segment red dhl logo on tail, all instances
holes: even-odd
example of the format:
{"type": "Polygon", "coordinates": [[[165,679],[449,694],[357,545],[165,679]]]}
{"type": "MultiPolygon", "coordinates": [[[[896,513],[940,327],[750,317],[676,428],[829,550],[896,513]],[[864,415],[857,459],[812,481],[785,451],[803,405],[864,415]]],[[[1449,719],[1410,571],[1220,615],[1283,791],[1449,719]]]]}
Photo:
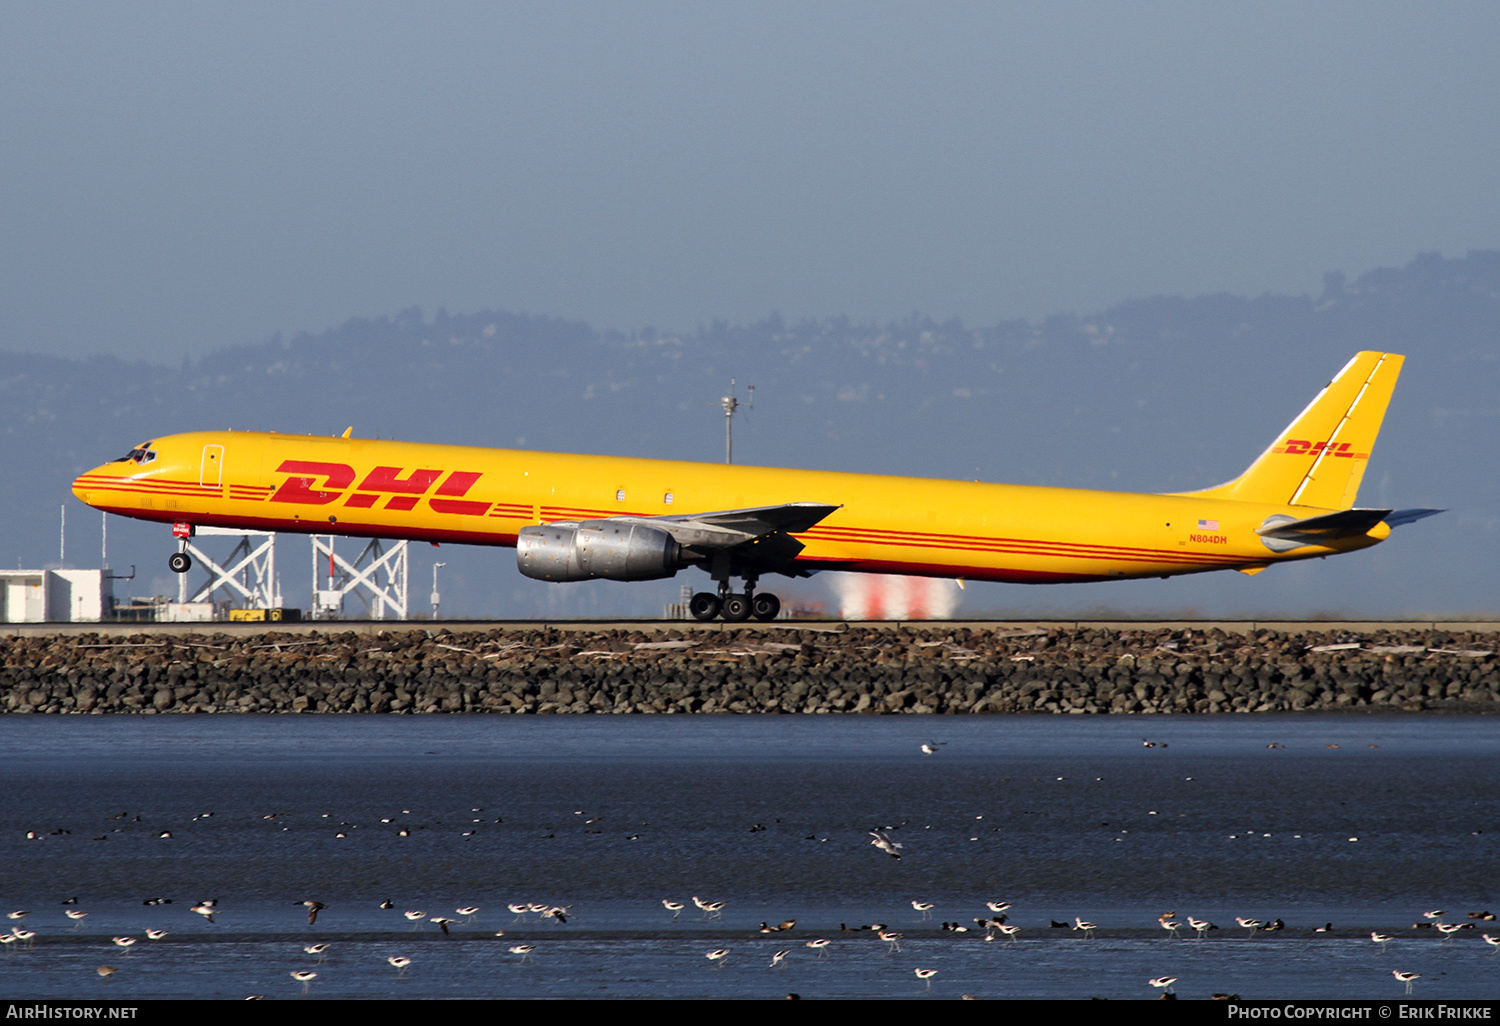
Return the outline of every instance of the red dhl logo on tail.
{"type": "MultiPolygon", "coordinates": [[[[371,508],[382,498],[387,499],[381,509],[396,511],[411,510],[437,484],[426,504],[437,513],[483,516],[489,508],[490,503],[463,498],[483,474],[477,472],[432,470],[413,470],[403,476],[403,468],[380,466],[369,472],[342,504],[347,507],[371,508]]],[[[348,465],[313,461],[285,460],[276,471],[292,475],[271,496],[270,501],[307,505],[328,505],[341,498],[354,482],[358,472],[348,465]]]]}
{"type": "Polygon", "coordinates": [[[1283,446],[1275,448],[1273,452],[1280,454],[1303,455],[1316,455],[1321,454],[1341,458],[1368,459],[1370,453],[1350,451],[1350,443],[1334,443],[1330,441],[1311,442],[1303,440],[1288,439],[1283,446]]]}

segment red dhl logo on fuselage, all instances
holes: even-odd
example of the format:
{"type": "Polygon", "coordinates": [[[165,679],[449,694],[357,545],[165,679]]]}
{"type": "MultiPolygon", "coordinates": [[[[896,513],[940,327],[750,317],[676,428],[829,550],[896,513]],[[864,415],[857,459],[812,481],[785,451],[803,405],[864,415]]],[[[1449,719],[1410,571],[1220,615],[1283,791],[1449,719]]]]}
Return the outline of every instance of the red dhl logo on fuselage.
{"type": "Polygon", "coordinates": [[[1285,444],[1273,450],[1275,453],[1295,455],[1316,455],[1320,454],[1340,458],[1368,459],[1369,452],[1350,452],[1350,442],[1334,443],[1330,441],[1311,442],[1306,440],[1288,439],[1285,444]]]}
{"type": "MultiPolygon", "coordinates": [[[[432,488],[432,497],[427,499],[428,506],[437,513],[483,516],[489,508],[490,503],[463,499],[482,475],[478,472],[431,470],[414,470],[407,472],[398,467],[379,466],[366,475],[341,504],[346,507],[371,508],[384,497],[383,510],[410,511],[432,488]]],[[[276,472],[292,474],[271,496],[270,501],[303,505],[329,505],[344,496],[357,477],[356,470],[349,465],[311,461],[285,460],[276,472]]]]}

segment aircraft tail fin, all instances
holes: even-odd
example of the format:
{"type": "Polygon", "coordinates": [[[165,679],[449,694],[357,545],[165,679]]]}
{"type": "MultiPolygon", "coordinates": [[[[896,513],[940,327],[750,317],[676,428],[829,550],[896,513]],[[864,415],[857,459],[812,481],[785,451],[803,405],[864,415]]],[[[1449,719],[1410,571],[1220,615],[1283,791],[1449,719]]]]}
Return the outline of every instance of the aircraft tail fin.
{"type": "Polygon", "coordinates": [[[1369,351],[1358,353],[1240,477],[1225,484],[1191,494],[1217,498],[1276,503],[1340,510],[1352,507],[1404,359],[1402,355],[1369,351]]]}

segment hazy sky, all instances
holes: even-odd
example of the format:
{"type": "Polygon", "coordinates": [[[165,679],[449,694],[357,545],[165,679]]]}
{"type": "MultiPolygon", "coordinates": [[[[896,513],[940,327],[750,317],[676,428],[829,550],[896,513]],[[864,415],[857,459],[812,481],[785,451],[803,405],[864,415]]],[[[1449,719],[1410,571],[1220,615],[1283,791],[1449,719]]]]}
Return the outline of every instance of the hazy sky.
{"type": "Polygon", "coordinates": [[[1321,272],[1405,263],[1420,251],[1500,247],[1500,12],[1494,3],[712,3],[11,3],[0,4],[0,349],[165,358],[418,305],[461,312],[491,307],[585,319],[600,327],[691,330],[702,321],[836,315],[882,319],[915,311],[977,323],[1099,308],[1134,295],[1318,290],[1321,272]]]}

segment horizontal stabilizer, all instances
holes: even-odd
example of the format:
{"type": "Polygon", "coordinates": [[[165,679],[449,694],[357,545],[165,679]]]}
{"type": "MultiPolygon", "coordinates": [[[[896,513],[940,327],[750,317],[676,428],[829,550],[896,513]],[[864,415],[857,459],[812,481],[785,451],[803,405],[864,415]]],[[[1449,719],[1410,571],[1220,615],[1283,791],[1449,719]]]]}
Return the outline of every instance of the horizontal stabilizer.
{"type": "Polygon", "coordinates": [[[1274,517],[1255,531],[1264,537],[1295,537],[1310,533],[1329,535],[1340,535],[1365,533],[1376,524],[1385,520],[1395,511],[1383,509],[1349,509],[1333,513],[1302,519],[1274,517]]]}
{"type": "Polygon", "coordinates": [[[1444,509],[1412,508],[1393,511],[1384,518],[1386,524],[1393,528],[1414,522],[1445,511],[1444,509]]]}
{"type": "Polygon", "coordinates": [[[1395,511],[1385,509],[1368,509],[1354,508],[1303,519],[1296,519],[1283,515],[1270,516],[1256,531],[1267,548],[1275,552],[1285,552],[1302,546],[1324,544],[1335,538],[1364,534],[1382,522],[1395,511]]]}

